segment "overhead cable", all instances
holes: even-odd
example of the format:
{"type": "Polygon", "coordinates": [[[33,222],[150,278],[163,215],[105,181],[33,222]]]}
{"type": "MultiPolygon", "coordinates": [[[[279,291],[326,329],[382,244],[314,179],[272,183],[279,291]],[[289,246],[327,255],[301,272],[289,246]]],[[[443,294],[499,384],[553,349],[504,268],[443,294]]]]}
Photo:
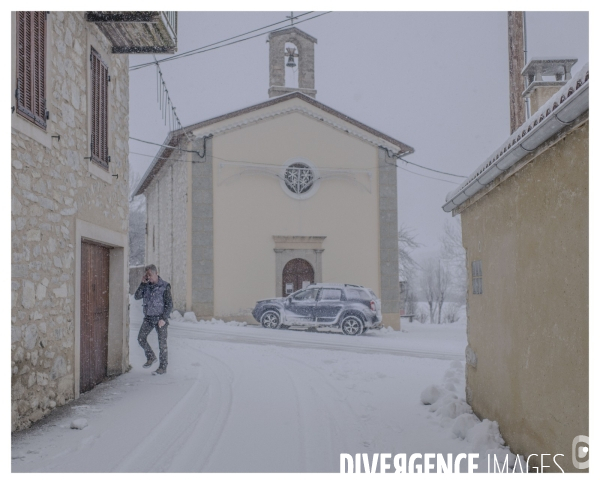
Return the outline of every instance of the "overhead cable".
{"type": "MultiPolygon", "coordinates": [[[[288,22],[288,20],[283,20],[269,25],[243,33],[208,45],[177,54],[161,60],[160,62],[162,62],[180,57],[189,54],[232,40],[273,26],[281,23],[288,22]]],[[[145,63],[136,65],[130,67],[130,70],[133,70],[150,65],[152,63],[145,63]]],[[[309,14],[314,12],[310,11],[296,16],[293,18],[298,18],[309,14]]]]}
{"type": "MultiPolygon", "coordinates": [[[[420,165],[404,159],[401,153],[394,153],[384,146],[379,146],[386,151],[388,157],[393,158],[399,159],[408,164],[430,171],[450,176],[466,179],[468,178],[467,176],[459,175],[441,171],[420,165]]],[[[394,166],[398,167],[397,165],[394,166]]]]}
{"type": "MultiPolygon", "coordinates": [[[[166,62],[172,60],[177,60],[185,57],[202,53],[214,50],[248,40],[257,37],[288,28],[287,25],[270,31],[264,32],[258,34],[221,45],[216,45],[221,43],[226,41],[226,40],[195,49],[194,50],[168,57],[156,62],[160,63],[166,62]],[[207,48],[214,45],[217,46],[211,48],[207,48]]],[[[140,64],[130,67],[130,71],[136,70],[153,65],[155,62],[147,62],[149,63],[140,64]]],[[[304,20],[298,21],[295,25],[314,19],[333,12],[329,11],[314,16],[304,20]]],[[[232,39],[240,36],[240,35],[233,37],[232,39]]],[[[256,30],[262,30],[261,28],[256,30]]],[[[247,34],[240,34],[243,35],[247,34]]]]}

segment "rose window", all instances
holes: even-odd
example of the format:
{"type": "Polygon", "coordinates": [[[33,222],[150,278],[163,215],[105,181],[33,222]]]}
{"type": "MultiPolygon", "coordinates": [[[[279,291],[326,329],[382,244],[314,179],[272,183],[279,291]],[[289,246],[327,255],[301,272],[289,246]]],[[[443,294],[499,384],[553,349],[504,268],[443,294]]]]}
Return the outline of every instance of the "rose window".
{"type": "Polygon", "coordinates": [[[310,190],[315,180],[314,174],[311,168],[307,165],[303,163],[294,163],[287,167],[284,177],[285,183],[288,189],[294,193],[299,194],[303,194],[310,190]]]}

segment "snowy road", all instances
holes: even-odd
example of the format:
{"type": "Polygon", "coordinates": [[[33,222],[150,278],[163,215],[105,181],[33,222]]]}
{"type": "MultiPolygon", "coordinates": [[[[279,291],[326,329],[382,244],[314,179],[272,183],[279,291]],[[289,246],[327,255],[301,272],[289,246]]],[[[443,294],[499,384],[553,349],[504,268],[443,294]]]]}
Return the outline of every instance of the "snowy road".
{"type": "MultiPolygon", "coordinates": [[[[453,438],[431,420],[431,415],[419,402],[419,395],[426,385],[440,381],[452,360],[464,358],[464,327],[424,328],[431,325],[407,325],[409,332],[369,333],[360,337],[220,325],[173,323],[169,329],[170,364],[167,375],[157,377],[141,367],[145,357],[136,340],[137,330],[134,324],[130,335],[132,371],[99,386],[28,430],[14,435],[12,449],[12,471],[18,472],[339,472],[340,453],[469,452],[468,443],[453,438]],[[69,429],[74,418],[87,418],[88,426],[82,430],[69,429]]],[[[156,333],[149,338],[151,346],[157,348],[156,333]]]]}

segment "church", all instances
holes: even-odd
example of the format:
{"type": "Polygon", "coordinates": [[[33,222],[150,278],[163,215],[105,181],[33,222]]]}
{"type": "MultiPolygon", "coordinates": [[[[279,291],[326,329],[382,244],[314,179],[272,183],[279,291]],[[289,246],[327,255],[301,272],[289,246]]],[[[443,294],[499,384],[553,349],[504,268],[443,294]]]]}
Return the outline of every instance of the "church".
{"type": "Polygon", "coordinates": [[[314,61],[316,38],[293,26],[269,34],[269,100],[170,132],[136,189],[135,195],[145,194],[147,214],[146,237],[146,263],[156,263],[163,278],[171,282],[175,310],[194,311],[198,318],[255,322],[250,312],[258,300],[286,295],[314,282],[358,284],[371,288],[381,300],[384,325],[400,329],[398,257],[398,218],[396,157],[414,152],[413,148],[316,100],[314,61]],[[295,67],[297,62],[297,87],[285,86],[286,66],[295,67]]]}

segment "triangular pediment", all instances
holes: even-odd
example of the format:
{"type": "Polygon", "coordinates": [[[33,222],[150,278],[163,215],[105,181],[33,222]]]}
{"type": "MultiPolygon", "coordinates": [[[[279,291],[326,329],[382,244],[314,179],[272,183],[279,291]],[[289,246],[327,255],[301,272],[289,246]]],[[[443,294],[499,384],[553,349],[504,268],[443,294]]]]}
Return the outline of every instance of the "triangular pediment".
{"type": "MultiPolygon", "coordinates": [[[[399,152],[403,155],[414,152],[413,148],[386,134],[354,119],[314,99],[298,92],[282,96],[188,126],[179,131],[193,132],[196,137],[200,136],[217,135],[233,129],[242,129],[246,126],[268,119],[296,112],[300,113],[324,123],[349,135],[354,136],[368,143],[378,146],[383,146],[395,152],[399,152]]],[[[179,134],[176,130],[173,135],[179,134]]]]}

